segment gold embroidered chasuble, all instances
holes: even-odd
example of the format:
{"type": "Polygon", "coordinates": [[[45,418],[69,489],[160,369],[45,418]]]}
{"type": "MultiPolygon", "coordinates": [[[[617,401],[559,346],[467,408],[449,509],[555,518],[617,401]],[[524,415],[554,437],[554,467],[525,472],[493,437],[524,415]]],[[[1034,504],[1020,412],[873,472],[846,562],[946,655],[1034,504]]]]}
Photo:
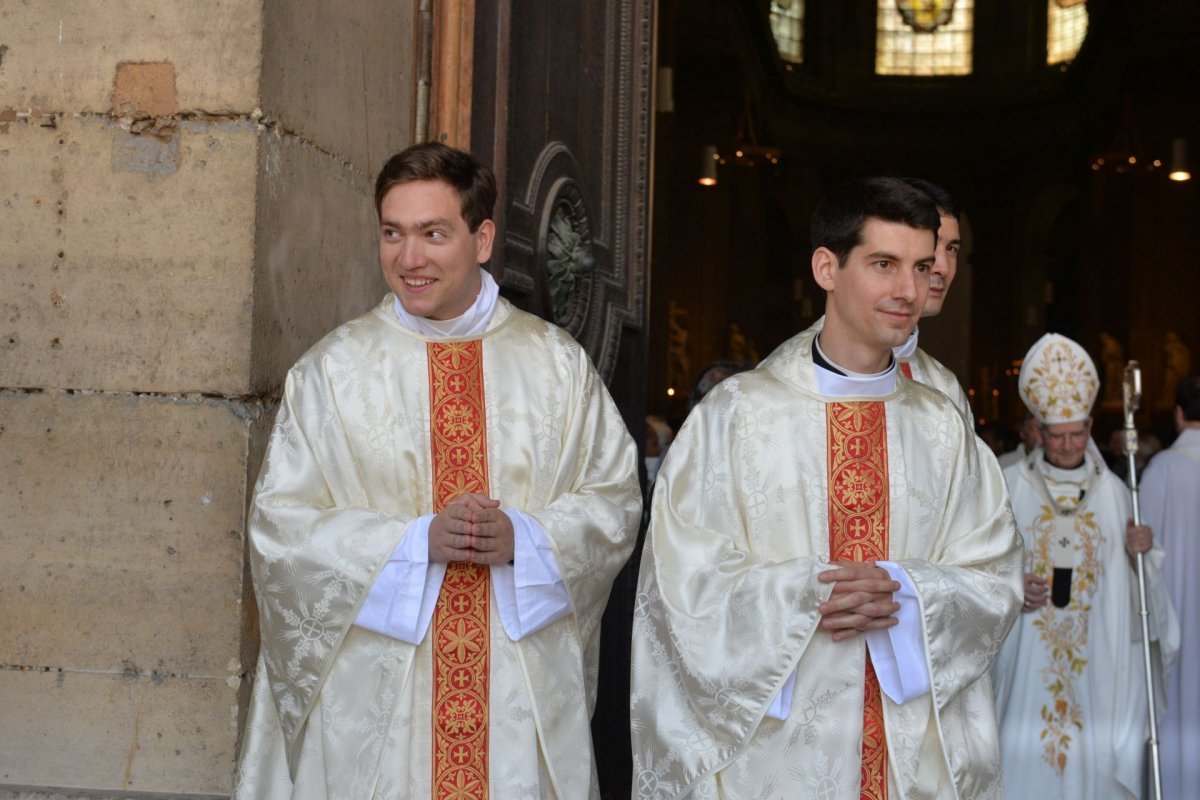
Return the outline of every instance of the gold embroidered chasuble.
{"type": "MultiPolygon", "coordinates": [[[[289,373],[250,515],[250,555],[263,638],[235,792],[240,798],[359,798],[432,797],[434,777],[435,624],[417,646],[352,625],[363,598],[413,519],[436,510],[429,341],[406,330],[395,320],[390,294],[375,310],[337,329],[310,350],[289,373]]],[[[516,641],[509,639],[496,612],[494,591],[486,596],[488,669],[489,714],[485,722],[466,705],[454,706],[454,725],[478,721],[486,740],[489,797],[594,797],[598,793],[588,724],[594,702],[599,623],[613,579],[632,549],[640,508],[635,449],[618,411],[582,349],[562,331],[501,301],[480,344],[486,438],[480,440],[491,496],[535,518],[549,538],[574,613],[516,641]]],[[[461,455],[452,441],[443,454],[452,465],[461,455]]],[[[442,672],[453,688],[455,672],[442,672]]]]}
{"type": "Polygon", "coordinates": [[[877,485],[851,460],[842,488],[858,490],[858,505],[847,505],[839,537],[865,530],[873,513],[877,528],[886,517],[886,551],[910,576],[917,592],[932,692],[899,705],[882,696],[879,738],[886,747],[886,790],[890,798],[998,797],[1001,791],[996,730],[987,670],[1021,604],[1020,546],[999,471],[945,395],[900,377],[893,393],[880,398],[824,397],[818,392],[811,353],[814,328],[785,343],[754,371],[734,376],[719,385],[687,419],[660,472],[639,582],[633,641],[632,731],[636,798],[780,798],[813,797],[858,800],[860,792],[864,730],[864,688],[868,663],[862,637],[839,643],[817,630],[819,607],[832,590],[815,576],[828,568],[832,542],[830,482],[830,415],[837,407],[868,399],[883,410],[879,434],[888,469],[877,485]],[[784,721],[764,716],[794,670],[797,675],[790,712],[784,721]]]}
{"type": "MultiPolygon", "coordinates": [[[[1054,582],[1052,565],[1064,563],[1060,541],[1071,564],[1068,604],[1021,614],[993,667],[1007,797],[1038,797],[1094,800],[1141,797],[1148,720],[1135,571],[1124,549],[1125,524],[1131,514],[1128,490],[1090,447],[1082,468],[1068,471],[1049,466],[1040,447],[1003,472],[1010,486],[1013,508],[1024,539],[1028,569],[1054,582]]],[[[1178,625],[1161,577],[1164,554],[1157,546],[1145,558],[1156,683],[1162,706],[1162,677],[1178,646],[1178,625]]]]}

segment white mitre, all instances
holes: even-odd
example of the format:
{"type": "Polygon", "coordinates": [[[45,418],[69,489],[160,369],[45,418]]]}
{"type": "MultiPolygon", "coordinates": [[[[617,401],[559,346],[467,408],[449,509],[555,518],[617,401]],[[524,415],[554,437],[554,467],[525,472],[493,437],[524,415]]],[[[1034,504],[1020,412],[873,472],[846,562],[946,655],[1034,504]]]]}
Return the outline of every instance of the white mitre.
{"type": "Polygon", "coordinates": [[[1058,334],[1049,333],[1040,338],[1026,354],[1019,375],[1018,386],[1021,398],[1034,417],[1044,425],[1082,421],[1089,417],[1099,389],[1098,373],[1091,357],[1078,343],[1058,334]]]}

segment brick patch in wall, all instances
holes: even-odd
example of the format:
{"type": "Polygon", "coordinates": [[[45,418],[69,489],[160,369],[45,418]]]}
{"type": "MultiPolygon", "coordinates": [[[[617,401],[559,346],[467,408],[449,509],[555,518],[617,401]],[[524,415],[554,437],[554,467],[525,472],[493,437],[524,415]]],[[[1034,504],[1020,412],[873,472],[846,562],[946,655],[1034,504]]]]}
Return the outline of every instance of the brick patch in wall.
{"type": "Polygon", "coordinates": [[[175,65],[170,62],[122,62],[117,65],[113,87],[112,106],[114,115],[138,118],[152,118],[174,115],[178,109],[175,81],[175,65]]]}

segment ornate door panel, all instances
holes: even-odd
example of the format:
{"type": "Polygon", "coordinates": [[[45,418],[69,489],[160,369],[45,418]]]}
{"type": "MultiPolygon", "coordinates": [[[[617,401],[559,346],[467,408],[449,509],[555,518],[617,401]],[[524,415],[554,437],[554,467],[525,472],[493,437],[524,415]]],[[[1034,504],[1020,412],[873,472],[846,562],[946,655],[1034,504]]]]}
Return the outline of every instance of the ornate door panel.
{"type": "Polygon", "coordinates": [[[501,245],[493,255],[492,270],[506,296],[521,307],[559,324],[581,342],[608,384],[632,429],[640,435],[644,403],[643,328],[648,242],[653,0],[476,0],[471,150],[495,167],[502,194],[497,216],[501,245]]]}

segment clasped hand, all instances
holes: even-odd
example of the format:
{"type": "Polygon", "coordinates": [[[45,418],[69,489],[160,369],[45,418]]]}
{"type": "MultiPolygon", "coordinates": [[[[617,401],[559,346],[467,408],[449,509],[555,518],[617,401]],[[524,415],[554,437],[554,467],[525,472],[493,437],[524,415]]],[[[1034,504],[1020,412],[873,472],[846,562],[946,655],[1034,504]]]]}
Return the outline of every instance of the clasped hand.
{"type": "Polygon", "coordinates": [[[834,641],[843,641],[866,631],[886,629],[899,623],[894,615],[901,607],[893,598],[893,594],[900,589],[900,584],[891,578],[887,571],[873,562],[838,561],[833,563],[834,568],[817,574],[820,583],[834,583],[833,591],[829,599],[818,607],[821,617],[819,624],[820,629],[830,633],[834,641]]]}
{"type": "Polygon", "coordinates": [[[452,500],[431,522],[429,528],[429,561],[442,563],[467,561],[483,565],[504,564],[512,561],[515,552],[514,531],[511,519],[499,508],[500,502],[481,494],[467,493],[452,500]]]}

